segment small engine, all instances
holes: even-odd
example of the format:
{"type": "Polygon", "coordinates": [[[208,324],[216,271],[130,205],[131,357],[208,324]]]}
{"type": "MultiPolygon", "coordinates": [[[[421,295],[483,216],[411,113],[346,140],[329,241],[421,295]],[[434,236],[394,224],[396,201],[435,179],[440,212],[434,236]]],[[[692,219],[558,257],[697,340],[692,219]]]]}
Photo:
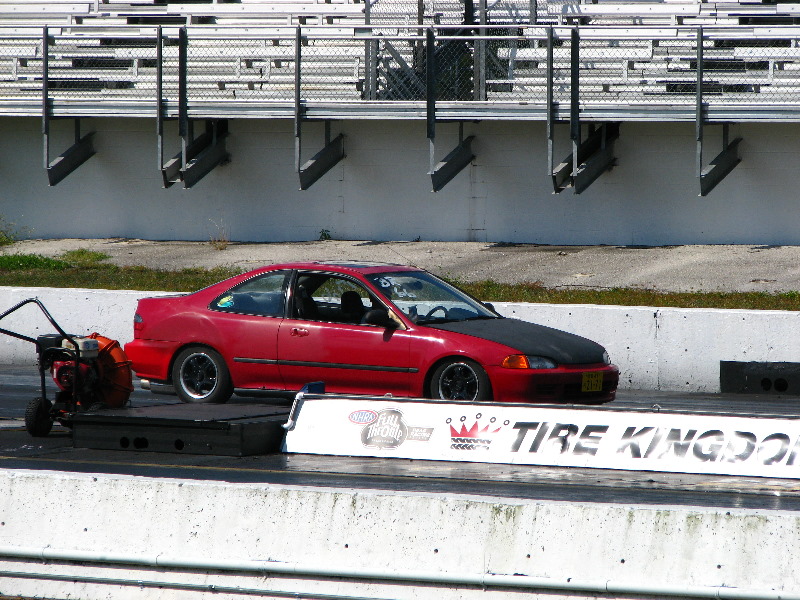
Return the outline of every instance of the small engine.
{"type": "Polygon", "coordinates": [[[70,335],[63,330],[38,298],[28,298],[0,314],[0,321],[27,305],[36,305],[58,333],[41,335],[35,338],[0,327],[0,333],[35,344],[41,383],[41,395],[28,403],[25,414],[26,429],[34,438],[48,435],[56,421],[65,426],[71,426],[73,415],[79,412],[109,408],[121,408],[126,405],[133,390],[131,363],[118,342],[96,333],[85,336],[70,335]],[[48,370],[58,389],[53,403],[47,398],[46,375],[48,370]]]}
{"type": "Polygon", "coordinates": [[[72,336],[44,335],[37,338],[40,354],[41,366],[48,371],[59,390],[56,394],[56,404],[74,404],[78,410],[87,410],[91,408],[120,408],[126,404],[133,389],[130,363],[117,341],[93,333],[86,337],[72,336]]]}

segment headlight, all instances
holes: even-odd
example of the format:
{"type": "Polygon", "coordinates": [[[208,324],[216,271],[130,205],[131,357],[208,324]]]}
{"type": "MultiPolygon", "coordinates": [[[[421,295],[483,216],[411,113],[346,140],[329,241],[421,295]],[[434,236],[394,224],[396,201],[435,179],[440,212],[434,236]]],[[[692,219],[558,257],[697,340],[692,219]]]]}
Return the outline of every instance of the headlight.
{"type": "Polygon", "coordinates": [[[501,366],[505,368],[516,369],[553,369],[557,366],[555,362],[547,358],[539,356],[529,356],[518,354],[508,356],[501,362],[501,366]]]}
{"type": "Polygon", "coordinates": [[[539,356],[527,356],[529,364],[529,368],[534,369],[553,369],[557,367],[556,363],[552,360],[548,358],[539,356]]]}

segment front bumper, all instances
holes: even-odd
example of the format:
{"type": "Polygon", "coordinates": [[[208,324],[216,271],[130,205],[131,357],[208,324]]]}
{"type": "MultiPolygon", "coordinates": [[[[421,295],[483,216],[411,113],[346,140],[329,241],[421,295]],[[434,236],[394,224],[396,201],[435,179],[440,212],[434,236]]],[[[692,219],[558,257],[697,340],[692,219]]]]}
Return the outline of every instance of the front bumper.
{"type": "Polygon", "coordinates": [[[616,366],[599,363],[590,365],[562,365],[554,369],[512,369],[497,367],[487,369],[492,384],[494,400],[500,402],[537,403],[569,403],[600,404],[614,400],[619,381],[619,370],[616,366]],[[599,373],[602,378],[602,382],[598,389],[586,389],[584,373],[599,373]]]}

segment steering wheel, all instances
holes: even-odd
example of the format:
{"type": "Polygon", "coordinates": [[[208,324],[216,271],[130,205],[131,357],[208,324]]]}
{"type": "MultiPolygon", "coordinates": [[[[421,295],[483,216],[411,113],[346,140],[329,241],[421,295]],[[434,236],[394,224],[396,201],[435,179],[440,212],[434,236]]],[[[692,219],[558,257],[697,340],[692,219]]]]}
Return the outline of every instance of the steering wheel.
{"type": "Polygon", "coordinates": [[[444,314],[445,318],[447,315],[447,308],[441,305],[437,305],[428,312],[425,316],[426,319],[430,318],[436,312],[441,310],[444,314]]]}

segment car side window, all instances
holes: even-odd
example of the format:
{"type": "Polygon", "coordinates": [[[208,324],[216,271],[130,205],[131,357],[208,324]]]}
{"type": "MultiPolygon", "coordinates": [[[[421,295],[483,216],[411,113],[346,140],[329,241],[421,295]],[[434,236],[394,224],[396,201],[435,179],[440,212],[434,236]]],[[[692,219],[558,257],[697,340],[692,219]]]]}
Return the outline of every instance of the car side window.
{"type": "Polygon", "coordinates": [[[329,275],[315,273],[306,275],[300,274],[294,297],[294,316],[301,319],[340,323],[360,324],[366,312],[373,307],[373,300],[366,289],[351,279],[329,275]]]}
{"type": "Polygon", "coordinates": [[[219,311],[263,316],[280,317],[284,316],[287,283],[290,275],[290,271],[279,271],[252,278],[227,291],[212,302],[209,308],[219,311]]]}

